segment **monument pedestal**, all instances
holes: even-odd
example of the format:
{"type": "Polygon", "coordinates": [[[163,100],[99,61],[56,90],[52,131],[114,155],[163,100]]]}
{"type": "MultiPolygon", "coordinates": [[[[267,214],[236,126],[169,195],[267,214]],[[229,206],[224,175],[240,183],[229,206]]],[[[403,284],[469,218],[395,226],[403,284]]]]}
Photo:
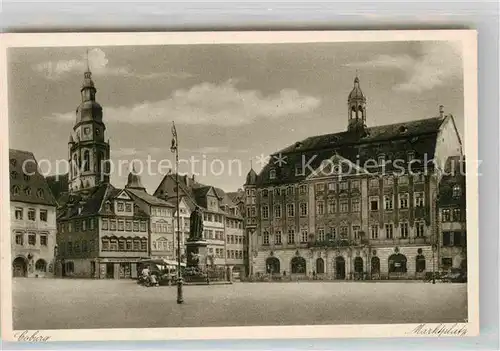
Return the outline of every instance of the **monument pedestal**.
{"type": "Polygon", "coordinates": [[[190,241],[186,242],[186,267],[193,267],[201,269],[205,268],[208,251],[207,247],[208,243],[202,240],[196,241],[190,241]]]}

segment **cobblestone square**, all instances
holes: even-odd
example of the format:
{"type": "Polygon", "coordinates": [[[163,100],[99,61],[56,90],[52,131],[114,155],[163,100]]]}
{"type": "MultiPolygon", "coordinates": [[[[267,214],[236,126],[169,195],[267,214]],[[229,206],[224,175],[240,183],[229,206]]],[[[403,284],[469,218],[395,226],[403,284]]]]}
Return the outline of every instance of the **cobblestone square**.
{"type": "Polygon", "coordinates": [[[184,286],[184,305],[176,304],[176,287],[164,287],[148,288],[138,285],[132,280],[23,279],[13,279],[13,311],[14,329],[61,329],[199,327],[274,325],[339,324],[359,324],[463,322],[467,317],[467,284],[435,284],[416,282],[382,282],[378,283],[348,282],[235,283],[231,285],[184,286]]]}

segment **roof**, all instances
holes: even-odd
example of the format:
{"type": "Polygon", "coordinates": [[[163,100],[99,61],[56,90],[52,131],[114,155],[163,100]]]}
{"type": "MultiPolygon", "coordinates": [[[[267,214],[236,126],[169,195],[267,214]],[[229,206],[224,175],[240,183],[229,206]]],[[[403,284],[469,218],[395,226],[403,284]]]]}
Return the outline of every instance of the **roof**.
{"type": "MultiPolygon", "coordinates": [[[[96,215],[116,215],[112,205],[110,209],[106,209],[105,202],[114,200],[124,189],[119,189],[114,187],[108,183],[104,183],[92,189],[90,193],[86,195],[82,193],[70,194],[67,195],[67,200],[60,212],[57,218],[66,219],[77,217],[82,217],[96,215]],[[78,211],[80,207],[81,209],[80,214],[78,211]]],[[[135,212],[137,216],[143,217],[147,217],[147,214],[138,208],[136,208],[135,212]]]]}
{"type": "Polygon", "coordinates": [[[156,206],[175,207],[175,206],[165,200],[159,198],[151,195],[146,192],[145,190],[129,188],[125,188],[125,191],[129,193],[133,196],[135,196],[147,203],[154,206],[156,206]]]}
{"type": "Polygon", "coordinates": [[[56,206],[57,203],[51,191],[45,178],[39,171],[37,162],[32,152],[12,149],[9,149],[10,190],[10,197],[11,201],[15,201],[52,206],[56,206]]]}
{"type": "MultiPolygon", "coordinates": [[[[434,153],[440,128],[447,117],[435,117],[420,120],[366,128],[366,135],[362,136],[358,134],[347,131],[310,137],[295,143],[271,155],[271,162],[263,168],[257,179],[257,185],[285,183],[292,183],[304,180],[309,173],[311,169],[317,169],[323,161],[337,154],[356,164],[365,165],[367,160],[377,160],[380,155],[384,155],[388,159],[396,159],[407,160],[407,152],[412,152],[415,158],[423,159],[425,154],[429,160],[434,157],[434,153]],[[272,168],[276,173],[275,179],[270,179],[269,173],[272,168]],[[305,172],[296,173],[295,166],[301,166],[305,172]],[[277,162],[280,156],[286,162],[277,162]]],[[[395,166],[391,163],[386,166],[386,171],[390,171],[395,166]]]]}
{"type": "Polygon", "coordinates": [[[69,176],[67,172],[66,174],[58,175],[46,176],[46,180],[51,191],[54,196],[59,203],[59,198],[66,192],[67,194],[68,188],[68,180],[69,176]]]}
{"type": "Polygon", "coordinates": [[[257,177],[257,173],[251,168],[247,175],[245,185],[255,185],[256,183],[257,177]]]}
{"type": "MultiPolygon", "coordinates": [[[[206,205],[204,200],[209,191],[213,190],[219,201],[219,205],[221,206],[225,205],[229,207],[235,207],[236,205],[226,193],[220,188],[200,183],[191,178],[186,175],[179,175],[179,184],[180,196],[187,201],[186,202],[192,212],[196,207],[200,207],[206,209],[206,205]]],[[[158,196],[162,197],[166,195],[169,202],[175,200],[176,194],[175,190],[176,184],[176,174],[170,173],[165,176],[154,193],[154,196],[158,196]]]]}

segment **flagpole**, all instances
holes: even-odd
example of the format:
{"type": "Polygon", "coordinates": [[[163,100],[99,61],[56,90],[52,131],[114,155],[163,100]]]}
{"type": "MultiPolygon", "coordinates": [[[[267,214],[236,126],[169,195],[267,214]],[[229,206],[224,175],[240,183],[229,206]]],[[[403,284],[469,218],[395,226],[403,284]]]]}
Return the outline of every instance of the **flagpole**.
{"type": "Polygon", "coordinates": [[[179,164],[178,147],[178,141],[177,134],[174,121],[173,123],[172,130],[173,136],[171,150],[173,152],[175,152],[175,160],[176,182],[176,201],[177,223],[177,274],[177,303],[180,304],[184,303],[183,296],[183,283],[181,271],[181,239],[180,216],[180,205],[179,182],[179,172],[178,168],[179,164]]]}

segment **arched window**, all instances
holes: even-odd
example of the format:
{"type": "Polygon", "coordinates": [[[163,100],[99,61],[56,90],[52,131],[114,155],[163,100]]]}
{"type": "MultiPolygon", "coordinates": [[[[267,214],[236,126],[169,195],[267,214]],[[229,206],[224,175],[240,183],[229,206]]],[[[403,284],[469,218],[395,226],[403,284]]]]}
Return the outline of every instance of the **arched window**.
{"type": "Polygon", "coordinates": [[[84,171],[90,171],[90,154],[89,150],[85,150],[84,153],[84,171]]]}
{"type": "Polygon", "coordinates": [[[424,256],[422,255],[417,255],[416,258],[416,271],[417,273],[424,272],[426,269],[426,261],[424,256]]]}
{"type": "Polygon", "coordinates": [[[35,267],[36,271],[39,272],[46,272],[47,264],[43,259],[40,259],[36,262],[35,267]]]}
{"type": "Polygon", "coordinates": [[[376,274],[380,273],[380,259],[377,257],[372,257],[371,262],[371,272],[372,274],[376,274]]]}
{"type": "Polygon", "coordinates": [[[317,258],[316,263],[316,273],[319,274],[324,274],[325,272],[325,264],[323,259],[321,258],[317,258]]]}
{"type": "Polygon", "coordinates": [[[352,106],[351,113],[351,117],[350,115],[351,119],[352,119],[356,117],[356,110],[355,106],[352,106]]]}
{"type": "Polygon", "coordinates": [[[39,198],[43,198],[44,196],[44,194],[43,189],[38,189],[37,192],[37,197],[39,198]]]}
{"type": "Polygon", "coordinates": [[[301,274],[305,274],[306,272],[306,261],[304,258],[300,257],[294,257],[291,261],[291,272],[294,273],[301,274]]]}
{"type": "Polygon", "coordinates": [[[406,273],[407,271],[407,257],[400,253],[397,254],[394,254],[389,257],[389,273],[406,273]]]}
{"type": "Polygon", "coordinates": [[[280,262],[278,258],[274,257],[270,257],[266,259],[266,272],[270,274],[273,274],[280,273],[280,262]]]}

